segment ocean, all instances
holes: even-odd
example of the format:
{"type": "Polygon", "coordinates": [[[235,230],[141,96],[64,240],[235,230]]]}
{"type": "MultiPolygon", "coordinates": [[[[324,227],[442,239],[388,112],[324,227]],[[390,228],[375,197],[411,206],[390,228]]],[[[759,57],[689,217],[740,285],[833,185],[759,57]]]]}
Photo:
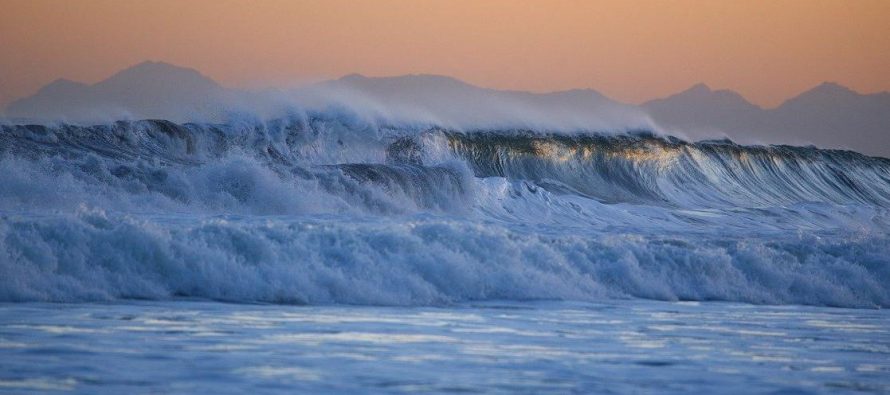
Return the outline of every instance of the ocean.
{"type": "Polygon", "coordinates": [[[427,125],[369,122],[342,112],[329,111],[265,120],[250,119],[220,123],[175,123],[161,120],[121,121],[93,125],[5,123],[0,132],[0,393],[74,392],[78,393],[407,392],[538,393],[821,393],[890,391],[890,297],[890,160],[846,151],[786,146],[742,146],[726,140],[692,142],[643,130],[569,132],[515,128],[451,129],[427,125]]]}

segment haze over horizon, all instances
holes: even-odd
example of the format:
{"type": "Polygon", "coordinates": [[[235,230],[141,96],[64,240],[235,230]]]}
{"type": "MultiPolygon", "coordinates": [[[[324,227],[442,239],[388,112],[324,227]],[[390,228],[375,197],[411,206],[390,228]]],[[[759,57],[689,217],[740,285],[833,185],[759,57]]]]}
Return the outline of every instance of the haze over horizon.
{"type": "Polygon", "coordinates": [[[677,93],[695,84],[736,91],[753,103],[768,109],[824,81],[832,81],[865,94],[890,90],[890,23],[890,2],[783,1],[766,3],[682,1],[672,2],[575,2],[517,3],[504,1],[476,2],[303,2],[269,1],[250,8],[240,1],[146,2],[70,2],[1,0],[8,19],[0,28],[0,107],[33,93],[58,77],[91,84],[133,64],[149,59],[193,67],[225,86],[237,88],[264,88],[329,79],[352,73],[374,76],[417,74],[448,75],[478,86],[540,92],[589,87],[617,100],[636,104],[677,93]]]}

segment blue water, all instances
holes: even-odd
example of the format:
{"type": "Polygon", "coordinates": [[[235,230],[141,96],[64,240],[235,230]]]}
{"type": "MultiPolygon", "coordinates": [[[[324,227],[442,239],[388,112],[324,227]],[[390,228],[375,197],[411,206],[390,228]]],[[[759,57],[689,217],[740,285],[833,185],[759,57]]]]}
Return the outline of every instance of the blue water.
{"type": "Polygon", "coordinates": [[[882,308],[890,306],[890,160],[812,147],[740,146],[727,141],[691,142],[640,131],[450,130],[432,126],[380,124],[334,112],[271,120],[216,124],[124,121],[100,125],[0,125],[0,391],[108,393],[341,392],[790,392],[888,391],[888,317],[882,308]]]}
{"type": "Polygon", "coordinates": [[[135,301],[106,304],[3,304],[0,310],[0,393],[218,393],[429,392],[452,393],[770,393],[784,391],[795,393],[886,393],[890,388],[890,316],[886,311],[795,306],[768,306],[715,302],[661,302],[629,300],[598,303],[556,302],[490,302],[443,307],[294,306],[229,304],[199,301],[135,301]]]}

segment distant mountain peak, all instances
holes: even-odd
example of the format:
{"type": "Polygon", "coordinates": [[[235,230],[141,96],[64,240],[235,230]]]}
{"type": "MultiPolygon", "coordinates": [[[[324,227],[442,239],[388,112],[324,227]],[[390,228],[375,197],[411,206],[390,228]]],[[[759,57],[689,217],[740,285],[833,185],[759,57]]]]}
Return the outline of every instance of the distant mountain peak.
{"type": "Polygon", "coordinates": [[[144,61],[126,68],[114,74],[116,75],[123,74],[156,73],[154,72],[181,72],[196,73],[201,74],[196,69],[179,66],[173,64],[160,61],[144,61]]]}
{"type": "Polygon", "coordinates": [[[826,107],[833,106],[842,101],[855,100],[859,100],[869,95],[863,95],[847,87],[834,82],[824,82],[796,96],[785,101],[779,108],[804,107],[810,107],[815,106],[826,107]]]}
{"type": "Polygon", "coordinates": [[[41,119],[80,119],[124,113],[128,116],[149,117],[166,117],[187,116],[209,103],[221,98],[226,89],[196,70],[156,61],[147,61],[132,66],[118,72],[106,79],[91,85],[63,79],[56,80],[40,89],[35,95],[17,100],[9,104],[6,109],[7,116],[41,119]]]}
{"type": "Polygon", "coordinates": [[[699,94],[710,93],[714,91],[705,83],[697,83],[692,86],[686,90],[680,93],[681,94],[687,93],[692,94],[699,94]]]}
{"type": "Polygon", "coordinates": [[[745,103],[753,105],[739,93],[729,89],[713,89],[708,85],[704,83],[698,83],[683,91],[672,96],[676,97],[679,96],[707,98],[721,98],[745,103]]]}
{"type": "Polygon", "coordinates": [[[364,81],[370,79],[370,78],[366,76],[359,73],[352,73],[343,76],[336,80],[339,81],[349,82],[358,81],[364,81]]]}
{"type": "Polygon", "coordinates": [[[644,107],[651,109],[675,103],[683,102],[682,106],[694,105],[714,108],[716,106],[740,109],[751,109],[759,107],[751,103],[740,94],[732,90],[724,89],[715,90],[703,83],[698,83],[683,91],[664,98],[655,99],[643,104],[644,107]]]}
{"type": "Polygon", "coordinates": [[[108,78],[94,85],[95,87],[106,86],[116,86],[121,85],[125,86],[150,84],[154,82],[165,82],[179,85],[182,84],[192,87],[198,87],[214,89],[219,87],[217,83],[208,77],[205,76],[195,69],[177,66],[169,63],[154,61],[145,61],[120,71],[108,78]]]}
{"type": "Polygon", "coordinates": [[[852,91],[852,89],[838,83],[830,81],[825,81],[820,84],[813,89],[816,90],[824,90],[845,91],[852,91]]]}
{"type": "Polygon", "coordinates": [[[834,82],[824,82],[809,90],[804,92],[800,95],[798,97],[806,95],[843,95],[847,96],[854,95],[861,95],[850,88],[834,82]]]}

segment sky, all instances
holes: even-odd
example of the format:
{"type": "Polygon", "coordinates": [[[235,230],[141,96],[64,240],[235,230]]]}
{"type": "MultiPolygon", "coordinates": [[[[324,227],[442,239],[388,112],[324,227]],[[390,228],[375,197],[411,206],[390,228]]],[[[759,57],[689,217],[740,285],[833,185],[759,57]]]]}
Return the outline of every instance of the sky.
{"type": "Polygon", "coordinates": [[[291,86],[356,73],[372,76],[424,73],[449,75],[479,86],[542,92],[576,88],[593,88],[617,100],[633,103],[670,95],[702,81],[715,89],[733,89],[760,106],[771,107],[824,81],[836,82],[866,94],[890,89],[890,0],[673,1],[453,0],[332,0],[310,1],[286,0],[0,0],[0,107],[60,77],[92,84],[122,69],[146,60],[163,61],[197,69],[227,87],[255,88],[291,86]]]}

